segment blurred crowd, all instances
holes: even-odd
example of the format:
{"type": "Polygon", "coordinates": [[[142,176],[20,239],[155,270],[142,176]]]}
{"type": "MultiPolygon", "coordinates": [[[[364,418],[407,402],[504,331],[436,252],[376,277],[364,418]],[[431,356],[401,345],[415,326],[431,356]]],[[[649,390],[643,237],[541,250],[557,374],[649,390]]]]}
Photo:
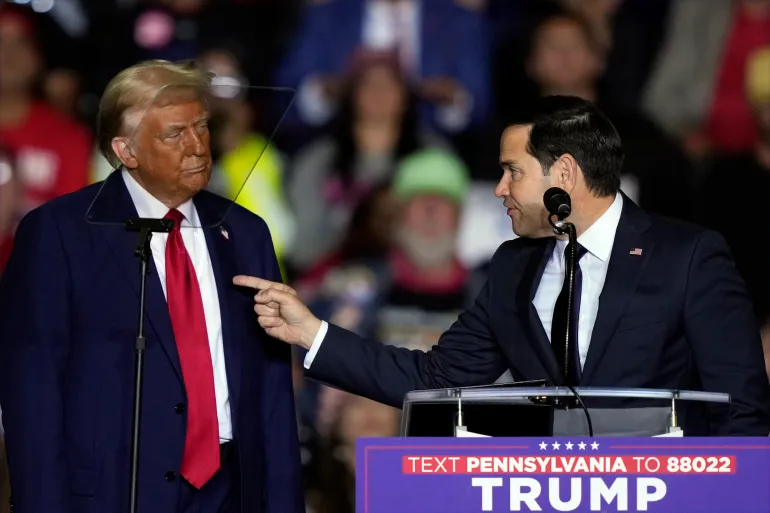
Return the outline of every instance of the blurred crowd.
{"type": "MultiPolygon", "coordinates": [[[[537,95],[570,94],[595,101],[615,124],[626,146],[622,191],[648,211],[709,226],[725,235],[754,301],[758,318],[764,326],[770,310],[770,203],[762,192],[770,179],[770,0],[21,0],[0,2],[0,270],[12,247],[14,227],[26,212],[56,197],[103,179],[112,169],[94,147],[95,115],[102,88],[118,70],[144,59],[196,59],[216,75],[212,92],[212,149],[216,160],[210,188],[264,217],[271,231],[284,274],[320,317],[387,344],[427,350],[474,297],[485,277],[485,266],[500,242],[513,237],[504,208],[493,199],[501,128],[523,116],[537,95]]],[[[297,354],[295,383],[309,513],[344,513],[354,511],[355,438],[363,436],[390,436],[398,433],[399,411],[303,379],[301,354],[297,354]]]]}

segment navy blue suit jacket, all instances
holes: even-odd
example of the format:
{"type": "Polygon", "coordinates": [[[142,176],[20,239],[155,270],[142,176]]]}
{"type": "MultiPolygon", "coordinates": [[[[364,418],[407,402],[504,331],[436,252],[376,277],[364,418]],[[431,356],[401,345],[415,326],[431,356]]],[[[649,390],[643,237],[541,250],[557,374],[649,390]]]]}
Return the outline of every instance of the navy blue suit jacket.
{"type": "MultiPolygon", "coordinates": [[[[624,203],[580,386],[679,389],[692,389],[731,394],[730,423],[715,421],[718,415],[691,405],[683,422],[686,434],[725,434],[767,436],[770,431],[770,387],[764,367],[759,331],[748,295],[722,236],[692,225],[648,215],[626,197],[624,203]],[[642,255],[629,254],[634,248],[642,248],[642,255]]],[[[551,385],[559,382],[558,364],[532,301],[555,243],[554,239],[518,239],[504,243],[492,258],[488,280],[474,303],[440,339],[437,345],[427,353],[379,345],[332,325],[310,368],[310,376],[392,406],[401,406],[404,394],[412,390],[491,384],[509,368],[515,381],[544,379],[551,385]]],[[[601,407],[623,404],[603,402],[601,407]]]]}
{"type": "MultiPolygon", "coordinates": [[[[86,221],[86,214],[99,189],[99,183],[48,203],[26,215],[18,228],[14,250],[0,284],[0,392],[15,513],[102,513],[123,511],[128,505],[129,453],[133,398],[133,364],[139,297],[139,260],[133,255],[138,237],[121,226],[97,225],[86,221]]],[[[243,513],[304,513],[304,500],[292,385],[289,347],[267,336],[256,322],[252,292],[232,285],[232,277],[240,273],[281,281],[268,229],[261,218],[235,205],[222,223],[230,238],[225,238],[219,228],[204,229],[218,289],[234,436],[239,449],[243,513]]],[[[157,273],[151,271],[147,281],[145,366],[138,495],[138,512],[149,513],[175,512],[181,478],[168,483],[166,473],[180,469],[187,417],[174,407],[186,400],[179,360],[164,295],[157,273]]],[[[95,221],[119,221],[137,215],[120,173],[112,173],[90,212],[95,221]]],[[[193,198],[203,226],[211,226],[224,217],[229,201],[203,191],[193,198]]]]}

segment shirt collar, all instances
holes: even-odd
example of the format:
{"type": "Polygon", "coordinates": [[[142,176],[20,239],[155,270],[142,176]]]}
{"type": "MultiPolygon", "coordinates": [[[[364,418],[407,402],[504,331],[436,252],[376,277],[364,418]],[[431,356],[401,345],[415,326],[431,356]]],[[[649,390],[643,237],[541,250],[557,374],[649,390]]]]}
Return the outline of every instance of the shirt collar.
{"type": "MultiPolygon", "coordinates": [[[[578,243],[587,249],[586,250],[601,261],[606,263],[609,259],[622,212],[623,202],[622,194],[617,193],[614,201],[604,214],[587,229],[583,234],[578,237],[578,243]]],[[[562,253],[567,244],[567,240],[559,240],[557,246],[562,253]]]]}
{"type": "MultiPolygon", "coordinates": [[[[163,218],[170,210],[169,208],[143,188],[125,168],[122,172],[123,179],[140,218],[163,218]]],[[[181,225],[190,226],[198,226],[198,215],[191,198],[177,207],[177,209],[185,217],[181,225]]]]}

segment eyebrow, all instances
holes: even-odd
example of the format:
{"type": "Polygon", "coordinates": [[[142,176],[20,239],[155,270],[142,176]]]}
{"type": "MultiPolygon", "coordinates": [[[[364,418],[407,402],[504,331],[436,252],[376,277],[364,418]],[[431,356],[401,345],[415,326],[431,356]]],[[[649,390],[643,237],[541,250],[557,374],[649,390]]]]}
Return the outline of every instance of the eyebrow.
{"type": "Polygon", "coordinates": [[[517,167],[518,163],[514,160],[501,160],[498,164],[502,167],[517,167]]]}
{"type": "MultiPolygon", "coordinates": [[[[182,130],[189,125],[181,123],[179,124],[173,124],[168,127],[162,132],[164,135],[172,133],[176,131],[182,130]]],[[[211,115],[207,113],[194,120],[192,124],[195,125],[210,121],[211,115]]]]}

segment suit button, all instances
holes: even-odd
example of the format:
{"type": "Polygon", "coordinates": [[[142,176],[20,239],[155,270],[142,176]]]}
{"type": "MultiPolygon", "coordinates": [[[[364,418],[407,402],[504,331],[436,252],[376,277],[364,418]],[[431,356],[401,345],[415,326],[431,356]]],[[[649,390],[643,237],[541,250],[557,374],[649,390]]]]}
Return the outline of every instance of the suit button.
{"type": "Polygon", "coordinates": [[[181,414],[185,412],[185,405],[182,403],[178,403],[180,404],[175,405],[174,409],[177,414],[181,414]]]}
{"type": "Polygon", "coordinates": [[[168,471],[165,475],[165,479],[167,482],[171,482],[175,481],[176,477],[176,473],[172,471],[168,471]]]}

